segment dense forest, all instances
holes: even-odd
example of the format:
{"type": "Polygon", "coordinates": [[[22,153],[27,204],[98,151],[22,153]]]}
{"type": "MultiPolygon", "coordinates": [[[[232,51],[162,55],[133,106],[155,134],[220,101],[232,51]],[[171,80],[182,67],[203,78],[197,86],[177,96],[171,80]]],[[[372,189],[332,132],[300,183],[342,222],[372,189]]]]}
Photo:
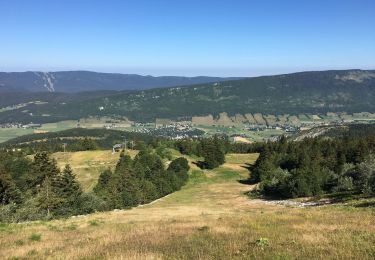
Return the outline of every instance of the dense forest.
{"type": "MultiPolygon", "coordinates": [[[[251,173],[251,181],[256,183],[259,182],[259,191],[266,196],[276,198],[291,198],[313,196],[325,194],[344,192],[355,194],[371,195],[375,193],[375,143],[374,126],[359,125],[361,126],[353,126],[351,131],[340,133],[340,137],[330,138],[326,136],[318,138],[307,138],[300,142],[289,141],[284,137],[277,142],[267,142],[261,149],[260,155],[251,173]]],[[[335,134],[339,134],[332,132],[328,135],[335,134]]]]}

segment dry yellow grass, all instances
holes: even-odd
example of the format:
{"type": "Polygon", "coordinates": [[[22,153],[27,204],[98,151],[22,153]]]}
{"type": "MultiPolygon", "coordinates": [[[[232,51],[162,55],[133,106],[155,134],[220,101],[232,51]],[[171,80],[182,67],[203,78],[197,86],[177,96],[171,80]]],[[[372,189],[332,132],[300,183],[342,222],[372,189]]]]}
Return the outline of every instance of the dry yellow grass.
{"type": "Polygon", "coordinates": [[[148,205],[126,210],[98,213],[82,217],[46,222],[37,222],[0,226],[0,259],[13,258],[26,259],[373,259],[375,255],[375,240],[374,211],[369,209],[328,206],[316,208],[290,208],[265,204],[260,200],[251,200],[243,194],[252,187],[237,182],[248,174],[244,164],[253,162],[257,155],[227,155],[227,164],[213,171],[201,171],[194,169],[189,182],[183,189],[148,205]],[[28,238],[34,233],[41,235],[41,241],[33,241],[28,238]],[[260,238],[268,238],[268,246],[256,242],[260,238]]]}
{"type": "Polygon", "coordinates": [[[234,136],[234,142],[243,143],[251,143],[253,142],[248,139],[240,136],[236,136],[235,138],[234,136]]]}
{"type": "MultiPolygon", "coordinates": [[[[91,151],[69,152],[60,152],[52,154],[52,158],[56,159],[60,168],[64,168],[65,164],[70,164],[73,170],[76,175],[77,179],[81,184],[85,191],[91,191],[96,184],[99,176],[102,171],[108,168],[114,168],[119,158],[119,153],[112,154],[112,151],[108,150],[103,151],[99,150],[95,151],[91,151]]],[[[136,155],[137,151],[128,150],[128,153],[133,157],[136,155]]]]}

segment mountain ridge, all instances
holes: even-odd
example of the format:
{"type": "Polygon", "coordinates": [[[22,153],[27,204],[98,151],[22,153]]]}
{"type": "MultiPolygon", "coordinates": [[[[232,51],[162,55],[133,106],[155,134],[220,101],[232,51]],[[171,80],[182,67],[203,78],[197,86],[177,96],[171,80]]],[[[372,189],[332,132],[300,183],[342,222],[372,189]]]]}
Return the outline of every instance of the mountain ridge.
{"type": "Polygon", "coordinates": [[[156,76],[132,74],[94,72],[90,71],[79,70],[77,71],[64,71],[48,72],[36,71],[14,72],[0,72],[0,92],[15,92],[19,91],[40,92],[67,92],[72,93],[86,91],[113,90],[141,90],[162,87],[169,87],[185,85],[190,85],[236,79],[240,79],[240,77],[220,77],[198,76],[194,77],[174,76],[156,76]]]}
{"type": "Polygon", "coordinates": [[[0,113],[0,122],[50,122],[69,119],[77,119],[89,116],[124,116],[135,121],[148,122],[158,118],[177,119],[211,115],[216,116],[220,113],[225,112],[231,117],[237,114],[258,113],[276,115],[293,115],[306,113],[313,114],[332,112],[345,112],[349,113],[366,112],[375,112],[375,70],[332,70],[326,71],[303,72],[270,76],[265,76],[218,82],[176,87],[158,88],[136,91],[123,91],[107,93],[99,93],[88,98],[84,97],[89,94],[75,94],[79,97],[72,97],[64,103],[64,95],[57,93],[53,94],[49,100],[45,100],[43,93],[39,94],[39,100],[48,102],[47,104],[29,105],[24,106],[20,109],[14,109],[0,113]],[[57,100],[54,95],[61,95],[57,100]]]}

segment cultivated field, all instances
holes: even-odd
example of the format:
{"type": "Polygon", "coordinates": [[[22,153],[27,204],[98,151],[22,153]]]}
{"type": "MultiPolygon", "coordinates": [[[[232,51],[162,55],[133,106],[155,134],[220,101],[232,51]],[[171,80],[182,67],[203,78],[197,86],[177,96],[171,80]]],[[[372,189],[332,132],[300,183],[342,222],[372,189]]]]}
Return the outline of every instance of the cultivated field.
{"type": "Polygon", "coordinates": [[[0,128],[0,143],[7,141],[13,138],[25,135],[30,134],[41,132],[55,132],[70,129],[76,127],[76,122],[74,121],[61,121],[63,122],[54,123],[50,123],[44,124],[39,128],[34,130],[34,129],[12,128],[0,128]]]}
{"type": "Polygon", "coordinates": [[[333,206],[302,208],[296,208],[273,205],[258,199],[249,199],[244,193],[253,187],[239,182],[248,176],[247,164],[255,162],[257,154],[244,155],[230,154],[227,158],[227,163],[218,169],[210,171],[202,171],[194,167],[188,184],[181,190],[147,205],[128,210],[121,210],[47,222],[35,222],[0,226],[0,258],[27,259],[201,259],[375,259],[375,213],[373,209],[342,206],[333,206]]]}
{"type": "Polygon", "coordinates": [[[4,142],[16,137],[33,133],[33,130],[31,129],[27,129],[9,128],[1,128],[0,131],[0,143],[4,142]]]}

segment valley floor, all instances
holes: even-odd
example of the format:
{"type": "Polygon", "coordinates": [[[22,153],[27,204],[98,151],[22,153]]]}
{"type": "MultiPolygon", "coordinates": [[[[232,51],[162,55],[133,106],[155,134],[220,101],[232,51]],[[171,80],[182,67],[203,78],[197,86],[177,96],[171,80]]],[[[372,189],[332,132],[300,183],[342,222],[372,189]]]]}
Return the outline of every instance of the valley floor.
{"type": "Polygon", "coordinates": [[[258,155],[249,155],[228,155],[226,164],[216,170],[202,171],[192,165],[192,173],[189,183],[181,190],[147,205],[128,210],[118,210],[47,222],[33,222],[0,226],[0,259],[90,259],[276,259],[375,259],[375,211],[370,208],[359,208],[343,206],[333,206],[297,208],[268,204],[261,200],[248,198],[244,193],[253,187],[238,182],[248,177],[247,163],[253,163],[258,155]]]}

